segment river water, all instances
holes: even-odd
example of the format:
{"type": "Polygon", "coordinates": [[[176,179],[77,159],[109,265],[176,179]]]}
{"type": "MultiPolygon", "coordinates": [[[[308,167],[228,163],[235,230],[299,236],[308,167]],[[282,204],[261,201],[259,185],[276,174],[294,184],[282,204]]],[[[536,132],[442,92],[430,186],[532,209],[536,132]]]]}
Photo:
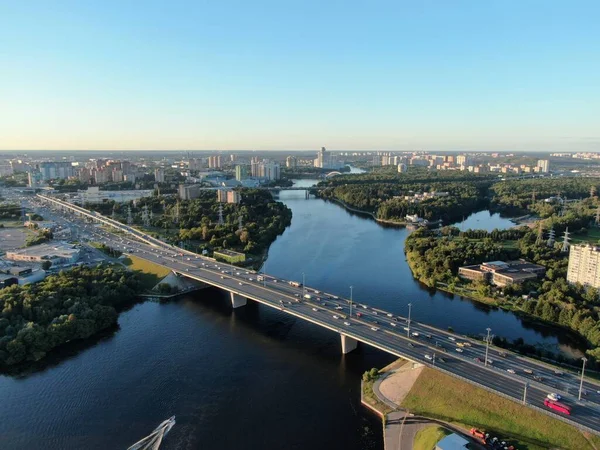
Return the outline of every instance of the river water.
{"type": "MultiPolygon", "coordinates": [[[[252,303],[232,312],[226,295],[215,289],[207,289],[169,304],[141,303],[119,316],[120,329],[84,349],[70,348],[63,351],[69,356],[23,377],[0,376],[0,449],[123,449],[150,432],[159,422],[175,414],[178,422],[163,444],[162,449],[350,449],[382,449],[381,423],[359,404],[360,376],[365,370],[392,362],[392,358],[365,345],[345,356],[340,354],[339,336],[261,305],[252,303]]],[[[354,298],[405,316],[408,302],[412,302],[412,318],[444,328],[451,325],[457,332],[477,334],[491,326],[493,333],[513,339],[521,337],[527,342],[570,353],[576,351],[575,345],[557,331],[525,323],[512,314],[438,292],[429,292],[414,281],[404,258],[403,246],[408,230],[380,226],[372,220],[349,213],[338,205],[311,198],[306,200],[302,191],[281,192],[281,198],[293,211],[292,225],[271,245],[265,271],[279,277],[300,280],[304,272],[308,285],[349,297],[352,284],[354,298]]],[[[483,212],[465,220],[466,228],[500,228],[513,226],[508,220],[483,212]]],[[[299,181],[305,186],[312,184],[308,179],[299,181]]]]}

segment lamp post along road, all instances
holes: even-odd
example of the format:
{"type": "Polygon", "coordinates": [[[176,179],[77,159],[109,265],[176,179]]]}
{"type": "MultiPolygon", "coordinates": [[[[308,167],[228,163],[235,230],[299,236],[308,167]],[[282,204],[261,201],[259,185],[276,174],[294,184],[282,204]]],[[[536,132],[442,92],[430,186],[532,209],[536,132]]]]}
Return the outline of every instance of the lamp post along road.
{"type": "Polygon", "coordinates": [[[350,286],[350,318],[352,317],[352,313],[353,297],[353,286],[350,286]]]}
{"type": "Polygon", "coordinates": [[[302,281],[303,279],[302,286],[302,293],[304,299],[305,291],[305,274],[303,271],[302,276],[302,281]]]}
{"type": "Polygon", "coordinates": [[[412,303],[409,303],[408,305],[409,311],[407,323],[407,337],[410,337],[410,333],[411,315],[411,311],[412,303]]]}
{"type": "Polygon", "coordinates": [[[579,391],[578,400],[581,400],[582,393],[583,387],[584,373],[585,369],[585,365],[587,361],[587,358],[583,357],[582,359],[583,363],[582,369],[581,376],[579,391]]]}
{"type": "Polygon", "coordinates": [[[486,342],[485,363],[483,365],[487,367],[488,363],[488,356],[489,348],[490,336],[491,328],[486,328],[487,333],[486,342]]]}

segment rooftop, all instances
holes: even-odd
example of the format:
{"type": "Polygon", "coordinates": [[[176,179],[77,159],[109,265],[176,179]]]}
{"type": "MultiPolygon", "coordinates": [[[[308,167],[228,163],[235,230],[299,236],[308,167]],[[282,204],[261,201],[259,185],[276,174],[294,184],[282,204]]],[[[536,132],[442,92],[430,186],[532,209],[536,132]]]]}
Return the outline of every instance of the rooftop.
{"type": "Polygon", "coordinates": [[[18,255],[24,255],[41,257],[48,256],[46,257],[55,256],[63,256],[69,258],[73,255],[79,252],[79,250],[68,244],[64,243],[53,243],[51,244],[41,244],[12,251],[7,253],[18,255]]]}

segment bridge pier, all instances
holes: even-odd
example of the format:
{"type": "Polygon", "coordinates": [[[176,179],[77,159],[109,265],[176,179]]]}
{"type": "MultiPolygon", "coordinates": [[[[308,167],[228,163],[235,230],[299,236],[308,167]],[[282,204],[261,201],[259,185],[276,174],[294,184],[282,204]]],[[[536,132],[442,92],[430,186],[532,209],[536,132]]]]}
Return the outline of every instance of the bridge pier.
{"type": "Polygon", "coordinates": [[[231,301],[233,309],[244,306],[247,304],[247,298],[237,294],[230,292],[231,301]]]}
{"type": "Polygon", "coordinates": [[[342,353],[346,354],[356,349],[357,347],[358,342],[357,340],[342,334],[340,335],[341,339],[342,353]]]}

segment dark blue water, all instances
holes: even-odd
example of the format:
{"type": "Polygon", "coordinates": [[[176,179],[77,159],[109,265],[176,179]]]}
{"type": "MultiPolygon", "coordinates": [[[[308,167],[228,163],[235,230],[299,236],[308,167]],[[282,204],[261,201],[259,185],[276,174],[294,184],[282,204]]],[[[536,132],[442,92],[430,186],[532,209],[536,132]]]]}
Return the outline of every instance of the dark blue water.
{"type": "MultiPolygon", "coordinates": [[[[0,449],[123,449],[150,432],[159,422],[175,414],[178,421],[161,449],[231,449],[250,448],[273,449],[382,449],[381,423],[359,404],[360,374],[372,367],[385,365],[391,357],[365,346],[346,356],[341,355],[338,335],[253,303],[232,312],[226,295],[211,288],[169,304],[144,303],[121,315],[119,330],[87,348],[68,347],[59,354],[56,362],[33,374],[17,378],[0,376],[0,449]]],[[[495,333],[511,338],[522,337],[528,342],[568,350],[570,343],[554,330],[536,328],[507,313],[441,293],[430,293],[413,280],[404,258],[403,245],[407,230],[382,227],[371,220],[348,213],[338,205],[304,197],[303,192],[283,192],[280,197],[292,208],[294,215],[291,227],[272,245],[266,265],[267,271],[283,278],[300,279],[304,271],[307,284],[342,295],[349,295],[349,285],[354,286],[354,298],[404,315],[407,311],[407,303],[411,301],[413,318],[442,327],[453,326],[458,332],[481,333],[489,325],[495,333]]]]}

